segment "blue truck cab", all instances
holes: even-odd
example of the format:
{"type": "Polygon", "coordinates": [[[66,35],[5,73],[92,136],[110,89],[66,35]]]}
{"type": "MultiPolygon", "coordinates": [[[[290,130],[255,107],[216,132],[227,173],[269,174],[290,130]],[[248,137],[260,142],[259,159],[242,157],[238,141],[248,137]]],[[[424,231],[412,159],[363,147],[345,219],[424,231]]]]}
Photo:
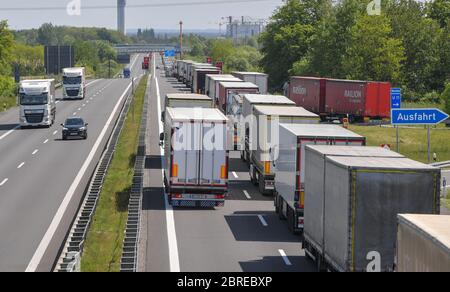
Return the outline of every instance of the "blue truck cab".
{"type": "Polygon", "coordinates": [[[129,68],[124,68],[123,73],[124,78],[131,78],[131,69],[129,68]]]}

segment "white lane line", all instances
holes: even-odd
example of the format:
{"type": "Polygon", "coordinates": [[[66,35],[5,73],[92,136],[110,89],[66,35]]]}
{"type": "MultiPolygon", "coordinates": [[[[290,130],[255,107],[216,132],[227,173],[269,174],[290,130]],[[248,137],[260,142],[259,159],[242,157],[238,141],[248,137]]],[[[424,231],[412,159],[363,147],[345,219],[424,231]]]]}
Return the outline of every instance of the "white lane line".
{"type": "MultiPolygon", "coordinates": [[[[169,203],[167,194],[165,194],[165,198],[166,222],[168,239],[170,271],[173,272],[180,272],[180,268],[178,247],[175,224],[174,213],[173,207],[169,203]]],[[[158,117],[162,116],[161,115],[161,102],[160,91],[158,81],[155,73],[154,77],[156,83],[157,105],[158,117]]],[[[158,121],[159,133],[162,133],[163,129],[162,121],[159,118],[158,121]]],[[[155,55],[153,55],[153,60],[154,72],[155,72],[155,55]]],[[[160,149],[161,157],[163,154],[163,148],[160,149]]],[[[162,171],[162,176],[164,175],[163,170],[162,171]]]]}
{"type": "Polygon", "coordinates": [[[92,149],[71,185],[52,220],[52,221],[35,252],[27,267],[26,272],[34,272],[38,267],[58,227],[69,204],[73,197],[78,186],[92,161],[108,129],[111,125],[114,117],[119,108],[120,105],[131,87],[131,82],[119,99],[112,112],[103,129],[95,143],[92,149]]]}
{"type": "Polygon", "coordinates": [[[8,180],[8,178],[6,178],[0,183],[0,187],[4,185],[8,180]]]}
{"type": "Polygon", "coordinates": [[[250,200],[251,198],[250,194],[247,192],[249,191],[243,190],[243,192],[246,197],[246,198],[250,200]]]}
{"type": "Polygon", "coordinates": [[[37,154],[39,150],[37,149],[36,149],[32,152],[32,156],[33,155],[37,154]]]}
{"type": "Polygon", "coordinates": [[[46,139],[43,143],[43,144],[47,144],[49,141],[49,139],[46,139]]]}
{"type": "Polygon", "coordinates": [[[57,104],[61,101],[59,100],[54,103],[57,104]]]}
{"type": "Polygon", "coordinates": [[[85,107],[86,105],[87,104],[82,104],[82,107],[85,107]]]}
{"type": "Polygon", "coordinates": [[[86,102],[88,105],[89,101],[89,100],[87,100],[86,102]]]}
{"type": "Polygon", "coordinates": [[[78,113],[76,112],[74,112],[73,115],[74,116],[78,113]]]}
{"type": "Polygon", "coordinates": [[[25,162],[22,162],[22,163],[18,165],[17,169],[18,169],[22,168],[25,164],[25,162]]]}
{"type": "Polygon", "coordinates": [[[232,173],[235,178],[237,179],[238,177],[237,173],[234,171],[232,173]]]}
{"type": "Polygon", "coordinates": [[[258,217],[264,227],[267,227],[268,226],[267,222],[263,216],[264,215],[258,215],[258,217]]]}
{"type": "Polygon", "coordinates": [[[17,126],[7,132],[1,136],[0,135],[0,140],[4,139],[6,137],[19,128],[20,128],[20,125],[17,126]]]}
{"type": "Polygon", "coordinates": [[[279,249],[278,251],[283,259],[283,260],[287,266],[292,266],[292,264],[284,251],[285,250],[279,249]]]}
{"type": "Polygon", "coordinates": [[[54,131],[52,135],[53,135],[53,136],[57,134],[58,131],[56,131],[58,130],[54,131]]]}
{"type": "Polygon", "coordinates": [[[81,111],[81,107],[77,109],[79,110],[77,111],[81,111]]]}

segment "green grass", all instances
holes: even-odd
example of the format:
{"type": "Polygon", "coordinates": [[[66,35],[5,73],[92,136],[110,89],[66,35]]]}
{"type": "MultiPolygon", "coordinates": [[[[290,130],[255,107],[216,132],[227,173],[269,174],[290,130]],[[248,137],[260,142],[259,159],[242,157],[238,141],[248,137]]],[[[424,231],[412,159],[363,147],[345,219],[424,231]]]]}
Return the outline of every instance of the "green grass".
{"type": "MultiPolygon", "coordinates": [[[[427,153],[427,131],[423,126],[411,129],[407,128],[400,128],[399,132],[400,142],[400,153],[412,159],[426,163],[428,162],[427,153]]],[[[380,146],[383,144],[391,144],[392,150],[396,150],[396,130],[393,128],[389,128],[374,126],[360,126],[352,125],[349,129],[355,132],[366,137],[368,146],[380,146]]],[[[439,128],[431,130],[431,153],[436,153],[439,161],[446,161],[450,160],[450,131],[439,127],[439,128]]]]}
{"type": "Polygon", "coordinates": [[[0,97],[0,112],[3,112],[5,109],[5,104],[6,106],[6,110],[7,110],[11,108],[16,106],[16,97],[0,97]]]}
{"type": "Polygon", "coordinates": [[[444,102],[440,103],[424,102],[418,102],[414,103],[410,102],[405,102],[403,103],[402,104],[402,108],[438,108],[442,110],[445,108],[445,104],[444,102]]]}
{"type": "Polygon", "coordinates": [[[124,234],[127,219],[129,195],[132,183],[134,162],[137,151],[139,131],[145,92],[147,84],[147,76],[144,76],[137,88],[134,99],[126,118],[124,126],[99,199],[98,206],[95,213],[91,227],[88,233],[81,264],[81,270],[84,272],[118,272],[120,269],[120,262],[123,244],[124,234]]]}
{"type": "Polygon", "coordinates": [[[447,193],[445,194],[444,195],[444,199],[443,197],[442,201],[445,207],[449,210],[450,210],[450,190],[446,189],[448,190],[444,190],[442,191],[447,193]]]}

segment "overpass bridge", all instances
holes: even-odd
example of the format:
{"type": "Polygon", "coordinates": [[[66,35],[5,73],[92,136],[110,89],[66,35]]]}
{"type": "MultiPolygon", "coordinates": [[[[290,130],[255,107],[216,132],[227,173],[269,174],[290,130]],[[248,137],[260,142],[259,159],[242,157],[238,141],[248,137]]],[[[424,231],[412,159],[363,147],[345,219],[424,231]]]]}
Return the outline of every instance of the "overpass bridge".
{"type": "MultiPolygon", "coordinates": [[[[180,53],[180,48],[178,45],[164,44],[120,44],[115,46],[115,48],[118,54],[132,54],[158,52],[163,52],[169,50],[174,50],[177,54],[180,53]]],[[[183,47],[183,53],[191,51],[189,50],[191,49],[187,47],[183,47]]]]}

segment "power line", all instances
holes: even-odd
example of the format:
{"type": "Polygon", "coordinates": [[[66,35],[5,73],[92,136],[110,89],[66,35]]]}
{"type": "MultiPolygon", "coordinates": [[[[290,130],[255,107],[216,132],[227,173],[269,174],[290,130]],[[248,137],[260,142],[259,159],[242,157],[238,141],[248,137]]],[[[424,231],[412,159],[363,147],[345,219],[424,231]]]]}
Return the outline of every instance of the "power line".
{"type": "MultiPolygon", "coordinates": [[[[242,3],[251,3],[270,2],[274,2],[274,0],[226,0],[228,1],[220,0],[210,0],[206,2],[202,1],[178,2],[165,3],[145,4],[130,4],[125,7],[130,8],[147,8],[170,7],[197,6],[218,5],[222,5],[242,3]]],[[[65,6],[52,6],[44,7],[6,7],[0,8],[0,11],[38,11],[61,10],[65,10],[68,8],[65,6]]],[[[113,9],[117,9],[117,5],[98,5],[96,6],[81,6],[81,10],[90,10],[113,9]]]]}

